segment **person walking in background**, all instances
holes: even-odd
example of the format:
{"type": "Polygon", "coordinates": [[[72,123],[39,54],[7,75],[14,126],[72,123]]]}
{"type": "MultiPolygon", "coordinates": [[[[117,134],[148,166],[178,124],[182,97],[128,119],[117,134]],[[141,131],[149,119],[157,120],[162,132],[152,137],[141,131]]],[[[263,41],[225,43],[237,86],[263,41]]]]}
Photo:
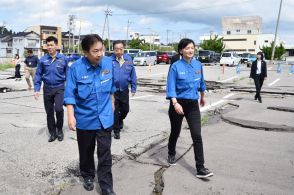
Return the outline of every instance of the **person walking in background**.
{"type": "Polygon", "coordinates": [[[188,123],[193,143],[197,172],[196,177],[203,178],[213,176],[213,173],[208,170],[204,165],[204,156],[201,132],[201,116],[198,102],[200,90],[200,105],[203,106],[205,105],[204,91],[206,90],[204,79],[202,66],[200,62],[194,58],[195,44],[193,40],[184,38],[178,43],[178,51],[182,58],[173,63],[169,72],[167,82],[166,95],[167,99],[170,99],[169,116],[171,126],[171,130],[168,143],[168,162],[171,166],[176,164],[176,146],[177,140],[180,134],[183,117],[185,117],[188,123]]]}
{"type": "Polygon", "coordinates": [[[21,67],[21,62],[20,58],[18,54],[16,54],[14,59],[13,61],[15,65],[15,81],[20,81],[21,79],[20,69],[21,67]]]}
{"type": "Polygon", "coordinates": [[[113,43],[114,53],[111,57],[113,62],[114,68],[114,81],[116,89],[115,95],[115,108],[114,131],[114,139],[120,139],[120,132],[124,125],[123,121],[126,117],[129,111],[129,84],[131,87],[131,93],[133,97],[136,92],[137,84],[137,80],[135,68],[132,59],[130,55],[124,54],[124,49],[125,45],[124,42],[119,40],[113,43]]]}
{"type": "Polygon", "coordinates": [[[256,90],[256,93],[254,99],[257,100],[257,98],[259,102],[262,103],[262,99],[260,93],[261,93],[261,89],[263,85],[264,80],[267,79],[267,66],[265,61],[264,60],[264,56],[262,52],[258,52],[257,55],[257,59],[253,62],[251,67],[250,78],[254,79],[255,86],[256,90]]]}
{"type": "Polygon", "coordinates": [[[34,83],[34,79],[38,63],[39,63],[39,60],[37,56],[33,55],[33,51],[32,50],[28,50],[28,55],[25,60],[24,62],[25,64],[24,68],[25,72],[25,77],[28,87],[29,91],[30,90],[32,89],[32,85],[30,79],[31,76],[34,83]]]}
{"type": "Polygon", "coordinates": [[[66,105],[68,113],[68,125],[70,130],[76,131],[79,151],[80,173],[84,180],[84,187],[88,192],[94,189],[95,166],[94,157],[95,145],[97,139],[97,149],[98,165],[97,169],[98,181],[103,195],[116,195],[113,191],[112,163],[111,148],[111,134],[114,118],[114,93],[116,89],[114,85],[113,72],[113,67],[111,58],[103,56],[103,41],[99,35],[95,34],[85,36],[81,43],[84,54],[84,56],[72,64],[69,69],[66,82],[64,104],[66,105]]]}
{"type": "Polygon", "coordinates": [[[43,88],[44,104],[47,116],[47,125],[49,132],[50,136],[48,142],[53,142],[57,137],[59,141],[62,141],[64,137],[63,131],[64,109],[63,111],[64,91],[65,83],[68,64],[66,57],[64,55],[57,52],[58,44],[58,39],[53,36],[49,36],[46,40],[48,54],[47,54],[41,58],[36,71],[34,82],[34,89],[35,93],[34,96],[36,100],[38,100],[42,81],[44,84],[43,88]],[[55,112],[56,114],[56,123],[55,120],[55,112]]]}

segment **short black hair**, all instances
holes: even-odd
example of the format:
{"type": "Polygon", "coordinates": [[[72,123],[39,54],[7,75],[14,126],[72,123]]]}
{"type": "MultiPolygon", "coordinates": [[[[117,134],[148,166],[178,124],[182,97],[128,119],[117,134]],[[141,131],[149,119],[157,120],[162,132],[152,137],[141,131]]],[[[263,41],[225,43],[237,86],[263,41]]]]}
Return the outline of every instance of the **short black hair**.
{"type": "Polygon", "coordinates": [[[58,43],[58,39],[57,38],[53,36],[50,36],[46,38],[46,43],[53,41],[57,46],[58,43]]]}
{"type": "Polygon", "coordinates": [[[192,39],[184,38],[182,39],[181,39],[178,45],[178,53],[180,53],[180,50],[184,49],[188,44],[192,43],[194,46],[195,48],[195,44],[193,40],[192,39]]]}
{"type": "Polygon", "coordinates": [[[261,51],[257,53],[257,55],[261,55],[261,60],[265,59],[264,58],[264,56],[263,51],[262,53],[261,51]]]}
{"type": "Polygon", "coordinates": [[[119,44],[123,44],[124,48],[125,46],[125,42],[121,40],[117,40],[113,42],[113,47],[114,49],[115,45],[119,44]]]}
{"type": "Polygon", "coordinates": [[[27,52],[27,53],[32,54],[33,52],[30,48],[27,52]]]}
{"type": "Polygon", "coordinates": [[[95,34],[89,34],[85,36],[82,41],[81,44],[83,51],[85,51],[89,52],[91,46],[98,42],[101,42],[103,45],[103,41],[102,39],[99,35],[95,34]]]}

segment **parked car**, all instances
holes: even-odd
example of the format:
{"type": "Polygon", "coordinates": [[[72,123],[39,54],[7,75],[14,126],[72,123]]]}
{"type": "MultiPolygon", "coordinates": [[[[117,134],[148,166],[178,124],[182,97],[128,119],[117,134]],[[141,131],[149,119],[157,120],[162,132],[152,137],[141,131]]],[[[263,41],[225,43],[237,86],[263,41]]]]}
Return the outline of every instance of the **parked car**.
{"type": "Polygon", "coordinates": [[[104,54],[104,56],[110,56],[115,52],[113,51],[105,51],[104,54]]]}
{"type": "Polygon", "coordinates": [[[217,59],[217,58],[214,51],[206,50],[199,50],[198,55],[198,60],[203,63],[213,63],[218,62],[217,59]]]}
{"type": "Polygon", "coordinates": [[[250,54],[248,58],[247,65],[247,67],[251,67],[252,63],[256,60],[256,54],[250,54]]]}
{"type": "Polygon", "coordinates": [[[170,64],[171,59],[168,54],[168,52],[157,52],[157,62],[158,64],[162,62],[167,63],[165,64],[170,64]]]}
{"type": "Polygon", "coordinates": [[[220,64],[221,65],[233,66],[236,65],[240,63],[241,59],[236,53],[232,52],[225,52],[221,55],[220,64]]]}
{"type": "Polygon", "coordinates": [[[68,53],[66,54],[65,54],[67,58],[68,62],[73,62],[77,60],[82,57],[81,54],[77,53],[68,53]]]}
{"type": "Polygon", "coordinates": [[[171,51],[167,52],[167,53],[170,59],[173,58],[171,57],[177,54],[177,52],[175,51],[171,51]]]}
{"type": "Polygon", "coordinates": [[[133,61],[135,66],[136,65],[141,65],[146,66],[150,64],[152,65],[156,65],[157,64],[157,60],[156,53],[155,51],[141,51],[134,57],[133,61]]]}
{"type": "Polygon", "coordinates": [[[247,63],[248,61],[248,60],[250,53],[244,53],[240,56],[242,56],[241,59],[241,63],[247,63]]]}
{"type": "Polygon", "coordinates": [[[133,60],[134,58],[137,54],[137,53],[141,51],[141,49],[126,49],[125,48],[124,53],[130,55],[132,58],[133,60]]]}

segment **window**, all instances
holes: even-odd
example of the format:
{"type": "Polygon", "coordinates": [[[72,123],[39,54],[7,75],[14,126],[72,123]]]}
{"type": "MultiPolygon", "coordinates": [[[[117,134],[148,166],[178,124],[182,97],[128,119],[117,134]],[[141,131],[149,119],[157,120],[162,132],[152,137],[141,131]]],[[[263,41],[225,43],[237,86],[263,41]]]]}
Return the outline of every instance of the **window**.
{"type": "Polygon", "coordinates": [[[268,43],[268,40],[263,41],[266,43],[268,43]]]}
{"type": "Polygon", "coordinates": [[[231,33],[231,31],[227,31],[227,35],[230,35],[231,33]]]}
{"type": "Polygon", "coordinates": [[[240,32],[240,29],[237,29],[236,32],[240,32]]]}
{"type": "Polygon", "coordinates": [[[251,34],[253,32],[251,30],[247,30],[247,34],[251,34]]]}
{"type": "Polygon", "coordinates": [[[255,49],[250,49],[247,51],[254,52],[255,52],[255,49]]]}
{"type": "Polygon", "coordinates": [[[254,45],[256,45],[256,39],[254,42],[254,45]]]}

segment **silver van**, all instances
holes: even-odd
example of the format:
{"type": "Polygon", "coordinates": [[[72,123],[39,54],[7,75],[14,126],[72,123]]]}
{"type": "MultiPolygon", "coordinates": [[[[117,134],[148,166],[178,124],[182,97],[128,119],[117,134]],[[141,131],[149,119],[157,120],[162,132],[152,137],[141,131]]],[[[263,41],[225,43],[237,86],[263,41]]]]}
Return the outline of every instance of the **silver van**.
{"type": "Polygon", "coordinates": [[[152,65],[156,65],[157,63],[157,55],[156,51],[140,51],[135,57],[133,60],[135,66],[136,65],[141,65],[146,66],[151,64],[152,65]]]}

